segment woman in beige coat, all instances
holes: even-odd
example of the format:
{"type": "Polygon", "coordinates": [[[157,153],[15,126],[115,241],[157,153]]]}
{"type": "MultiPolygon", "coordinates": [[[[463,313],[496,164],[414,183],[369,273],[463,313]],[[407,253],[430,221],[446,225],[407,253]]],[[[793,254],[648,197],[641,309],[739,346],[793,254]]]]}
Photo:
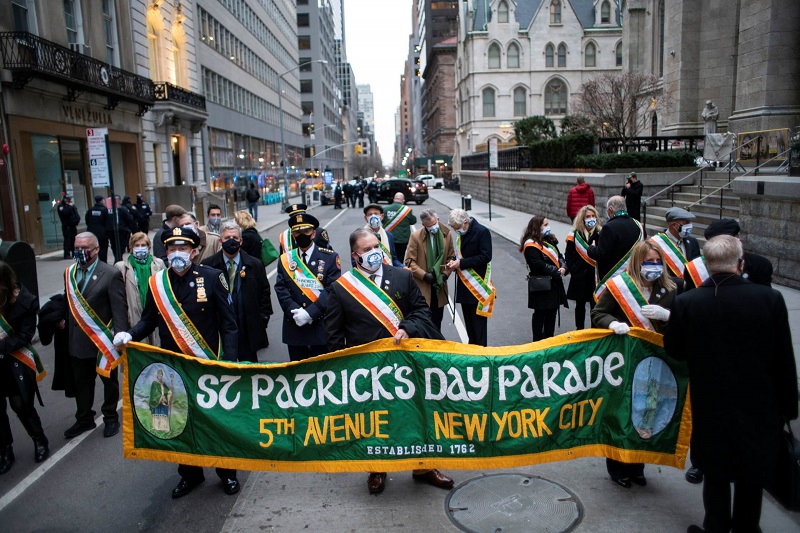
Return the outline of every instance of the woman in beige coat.
{"type": "MultiPolygon", "coordinates": [[[[152,255],[151,250],[151,241],[145,233],[137,232],[132,235],[129,241],[129,248],[131,252],[127,258],[116,263],[115,267],[121,271],[124,280],[128,312],[128,319],[131,326],[137,324],[140,320],[147,292],[149,276],[166,268],[162,260],[152,255]]],[[[158,330],[156,330],[142,342],[155,346],[160,346],[158,330]]]]}

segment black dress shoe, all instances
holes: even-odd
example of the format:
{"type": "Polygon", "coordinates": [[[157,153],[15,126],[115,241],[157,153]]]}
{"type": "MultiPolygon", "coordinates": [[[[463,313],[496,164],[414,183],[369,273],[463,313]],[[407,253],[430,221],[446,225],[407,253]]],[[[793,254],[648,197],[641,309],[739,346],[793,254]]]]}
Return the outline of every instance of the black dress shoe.
{"type": "Polygon", "coordinates": [[[620,478],[616,479],[612,479],[612,481],[616,483],[618,485],[624,488],[630,488],[631,486],[631,479],[629,478],[620,478]]]}
{"type": "Polygon", "coordinates": [[[704,476],[703,472],[700,468],[692,467],[686,472],[685,477],[686,481],[693,484],[700,484],[703,482],[704,476]]]}
{"type": "Polygon", "coordinates": [[[453,488],[454,480],[435,469],[434,469],[422,474],[412,474],[413,479],[427,483],[438,488],[447,489],[453,488]]]}
{"type": "Polygon", "coordinates": [[[385,487],[385,483],[386,473],[370,473],[367,483],[369,492],[371,494],[377,494],[382,493],[385,487]]]}
{"type": "Polygon", "coordinates": [[[111,421],[105,423],[104,431],[103,434],[105,438],[111,437],[119,433],[120,425],[118,421],[111,421]]]}
{"type": "Polygon", "coordinates": [[[11,468],[15,460],[12,446],[8,445],[0,450],[0,475],[7,473],[11,468]]]}
{"type": "Polygon", "coordinates": [[[34,458],[36,463],[40,463],[44,461],[50,454],[49,447],[49,443],[46,437],[42,436],[42,437],[34,439],[34,458]]]}
{"type": "Polygon", "coordinates": [[[193,489],[204,481],[204,478],[194,481],[192,481],[182,478],[178,485],[173,489],[172,494],[172,499],[177,499],[182,497],[190,493],[193,489]]]}
{"type": "Polygon", "coordinates": [[[226,495],[233,495],[239,492],[241,487],[237,479],[233,478],[229,478],[222,481],[223,485],[223,490],[226,495]]]}
{"type": "Polygon", "coordinates": [[[93,422],[89,424],[77,422],[63,433],[66,438],[74,438],[87,431],[89,431],[95,428],[96,424],[93,422]]]}
{"type": "Polygon", "coordinates": [[[641,476],[635,476],[631,478],[631,481],[635,484],[639,486],[645,486],[647,485],[647,481],[644,475],[641,476]]]}

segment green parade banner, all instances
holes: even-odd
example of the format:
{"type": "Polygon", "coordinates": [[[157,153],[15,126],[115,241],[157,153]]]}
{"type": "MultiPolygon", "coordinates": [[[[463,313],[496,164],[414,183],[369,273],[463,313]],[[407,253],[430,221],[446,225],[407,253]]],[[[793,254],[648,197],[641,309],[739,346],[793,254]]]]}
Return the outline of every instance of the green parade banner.
{"type": "Polygon", "coordinates": [[[472,469],[511,467],[594,456],[684,468],[691,431],[687,365],[666,356],[660,335],[634,327],[628,335],[616,335],[607,330],[582,330],[526,345],[487,348],[446,341],[386,339],[291,364],[235,363],[195,358],[132,342],[124,349],[125,374],[123,416],[125,457],[246,470],[343,472],[392,471],[433,468],[472,469]]]}

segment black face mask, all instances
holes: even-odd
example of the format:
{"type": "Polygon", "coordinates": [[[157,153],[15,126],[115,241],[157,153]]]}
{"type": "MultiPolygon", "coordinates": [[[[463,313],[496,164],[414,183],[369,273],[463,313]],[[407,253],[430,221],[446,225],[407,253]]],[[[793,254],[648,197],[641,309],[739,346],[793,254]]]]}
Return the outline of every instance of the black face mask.
{"type": "Polygon", "coordinates": [[[312,236],[307,234],[303,234],[301,233],[294,237],[295,241],[300,248],[307,248],[312,242],[312,236]]]}
{"type": "Polygon", "coordinates": [[[73,251],[73,256],[76,262],[81,266],[85,266],[91,259],[91,252],[81,249],[77,249],[73,251]]]}
{"type": "Polygon", "coordinates": [[[241,244],[240,242],[234,239],[230,239],[222,242],[222,247],[225,252],[230,255],[234,255],[240,250],[241,244]]]}

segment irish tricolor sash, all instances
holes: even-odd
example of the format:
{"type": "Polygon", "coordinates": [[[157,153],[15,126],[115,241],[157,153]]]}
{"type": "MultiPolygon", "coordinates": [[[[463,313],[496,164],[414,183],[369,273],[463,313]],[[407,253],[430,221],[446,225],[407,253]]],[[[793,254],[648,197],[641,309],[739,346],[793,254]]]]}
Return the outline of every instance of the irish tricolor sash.
{"type": "Polygon", "coordinates": [[[305,263],[301,259],[298,249],[294,249],[289,252],[281,255],[281,264],[287,274],[298,287],[305,296],[312,302],[316,302],[321,292],[324,288],[305,263]]]}
{"type": "Polygon", "coordinates": [[[398,226],[403,219],[411,213],[411,209],[407,206],[403,205],[400,210],[397,211],[393,217],[385,222],[384,226],[385,230],[390,232],[398,226]]]}
{"type": "MultiPolygon", "coordinates": [[[[457,273],[462,282],[478,301],[476,314],[480,316],[491,317],[493,312],[493,306],[496,296],[496,292],[491,281],[491,261],[487,265],[486,276],[482,277],[473,269],[459,269],[457,273]]],[[[457,259],[461,260],[462,256],[460,250],[460,236],[455,234],[455,251],[457,259]]]]}
{"type": "Polygon", "coordinates": [[[710,273],[708,272],[704,257],[701,256],[691,261],[687,262],[685,266],[688,273],[694,283],[695,287],[699,287],[704,281],[710,277],[710,273]]]}
{"type": "Polygon", "coordinates": [[[577,252],[583,260],[594,268],[596,265],[596,261],[588,256],[588,251],[589,245],[583,238],[581,234],[576,230],[565,238],[569,242],[573,242],[577,252]]]}
{"type": "Polygon", "coordinates": [[[200,334],[196,327],[185,313],[174,294],[168,275],[168,268],[152,275],[149,280],[149,287],[159,310],[174,340],[184,354],[204,359],[219,360],[219,355],[214,353],[200,334]]]}
{"type": "Polygon", "coordinates": [[[560,266],[557,249],[548,243],[544,243],[544,246],[530,239],[529,239],[524,242],[523,251],[529,247],[533,247],[537,249],[542,252],[544,256],[548,259],[558,268],[560,266]]]}
{"type": "Polygon", "coordinates": [[[284,253],[291,251],[293,248],[291,233],[291,229],[287,229],[279,235],[279,248],[284,253]]]}
{"type": "Polygon", "coordinates": [[[98,347],[97,368],[97,373],[105,377],[110,377],[110,372],[118,365],[120,354],[113,343],[112,320],[106,326],[96,313],[89,305],[83,296],[79,291],[76,276],[79,265],[75,264],[65,270],[67,299],[71,313],[79,327],[92,341],[98,347]]]}
{"type": "Polygon", "coordinates": [[[666,262],[674,276],[683,279],[684,266],[686,262],[686,258],[679,248],[675,244],[665,233],[658,233],[649,240],[657,245],[661,250],[665,258],[666,262]]]}
{"type": "Polygon", "coordinates": [[[639,289],[627,273],[623,273],[609,280],[607,284],[608,289],[622,309],[631,324],[631,325],[652,331],[654,331],[653,326],[649,319],[642,314],[642,306],[649,304],[639,289]]]}
{"type": "Polygon", "coordinates": [[[596,279],[596,287],[594,295],[596,301],[598,301],[600,297],[605,290],[607,282],[614,277],[622,273],[626,270],[633,249],[638,243],[643,241],[644,235],[643,229],[639,222],[631,218],[631,220],[636,224],[639,229],[639,237],[624,256],[620,260],[615,266],[611,268],[607,274],[601,279],[596,279]]]}
{"type": "MultiPolygon", "coordinates": [[[[38,354],[30,343],[11,353],[11,355],[35,372],[37,382],[46,376],[46,373],[40,359],[38,354]]],[[[4,340],[14,335],[13,329],[0,313],[0,340],[4,340]]]]}
{"type": "Polygon", "coordinates": [[[347,291],[354,298],[371,313],[373,317],[381,323],[393,336],[397,333],[400,322],[404,319],[403,313],[392,299],[370,279],[358,270],[354,268],[340,276],[338,281],[347,291]]]}

